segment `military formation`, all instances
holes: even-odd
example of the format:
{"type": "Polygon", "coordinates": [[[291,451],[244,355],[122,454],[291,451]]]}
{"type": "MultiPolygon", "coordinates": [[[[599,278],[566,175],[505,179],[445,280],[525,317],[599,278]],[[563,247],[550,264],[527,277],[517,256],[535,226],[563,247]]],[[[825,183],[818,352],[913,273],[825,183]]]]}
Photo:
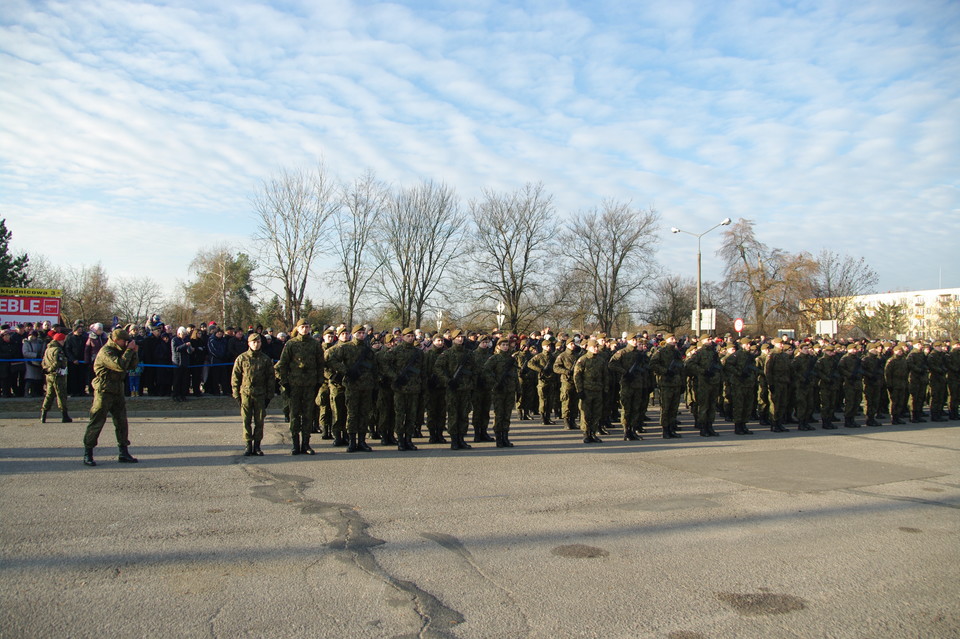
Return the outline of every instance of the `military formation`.
{"type": "MultiPolygon", "coordinates": [[[[648,406],[658,403],[661,438],[681,438],[680,407],[688,409],[694,432],[703,437],[720,437],[714,426],[719,417],[732,423],[734,435],[752,435],[749,424],[758,424],[776,433],[822,429],[879,427],[884,419],[896,424],[960,420],[960,342],[894,342],[861,340],[706,337],[695,339],[640,333],[616,339],[600,334],[585,336],[536,331],[526,336],[475,333],[452,329],[431,335],[409,328],[375,334],[369,326],[337,327],[315,332],[307,321],[300,319],[275,359],[264,351],[260,332],[248,332],[245,350],[233,362],[229,388],[241,411],[246,456],[260,456],[267,407],[278,394],[289,429],[292,455],[315,455],[311,440],[315,434],[350,453],[372,452],[371,441],[406,452],[419,450],[414,440],[426,436],[428,444],[448,444],[452,450],[471,450],[473,442],[495,442],[497,448],[514,447],[509,434],[515,410],[521,422],[538,418],[543,425],[579,432],[584,444],[597,444],[617,426],[624,441],[638,441],[646,431],[648,406]]],[[[127,376],[139,366],[138,343],[127,329],[113,330],[93,362],[94,399],[84,438],[84,465],[97,466],[92,453],[108,416],[113,418],[121,463],[138,462],[129,452],[125,394],[127,376]]],[[[43,423],[55,402],[68,423],[66,331],[52,331],[40,364],[47,383],[40,416],[43,423]]]]}

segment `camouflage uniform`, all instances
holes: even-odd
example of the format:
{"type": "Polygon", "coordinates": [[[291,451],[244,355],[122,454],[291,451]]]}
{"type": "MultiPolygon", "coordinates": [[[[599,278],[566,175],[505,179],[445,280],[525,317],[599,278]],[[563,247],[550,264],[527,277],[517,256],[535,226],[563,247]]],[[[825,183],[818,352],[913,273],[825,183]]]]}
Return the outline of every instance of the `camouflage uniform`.
{"type": "Polygon", "coordinates": [[[63,342],[53,339],[47,344],[41,365],[46,378],[46,393],[42,403],[41,412],[41,423],[45,422],[47,414],[52,406],[55,398],[58,407],[62,413],[62,423],[72,423],[68,412],[67,399],[67,380],[66,376],[69,360],[63,348],[63,342]]]}
{"type": "MultiPolygon", "coordinates": [[[[864,384],[864,393],[866,408],[866,425],[872,427],[881,426],[876,419],[880,411],[883,392],[883,362],[878,354],[874,352],[869,352],[861,360],[864,384]]],[[[872,351],[879,345],[875,345],[870,347],[872,351]]]]}
{"type": "Polygon", "coordinates": [[[677,433],[677,427],[679,404],[683,394],[685,380],[683,372],[683,363],[681,354],[675,345],[668,342],[660,346],[650,359],[650,365],[657,378],[657,384],[660,390],[660,423],[663,438],[676,438],[681,436],[677,433]]]}
{"type": "Polygon", "coordinates": [[[417,450],[412,440],[416,427],[417,411],[419,399],[424,380],[425,356],[422,350],[405,336],[414,334],[411,329],[404,329],[404,336],[399,344],[389,351],[388,355],[384,357],[382,372],[390,382],[394,404],[394,428],[398,444],[398,451],[417,450]]]}
{"type": "Polygon", "coordinates": [[[908,386],[912,407],[911,423],[925,423],[926,421],[923,416],[923,408],[928,381],[928,369],[926,356],[922,351],[918,342],[906,357],[907,368],[909,372],[908,386]]]}
{"type": "Polygon", "coordinates": [[[933,344],[933,350],[927,357],[929,376],[930,402],[930,421],[935,422],[948,421],[943,412],[947,397],[947,386],[946,377],[948,369],[947,354],[943,352],[941,342],[933,344]]]}
{"type": "Polygon", "coordinates": [[[596,436],[600,429],[604,408],[603,402],[608,383],[609,373],[607,369],[608,360],[597,353],[590,352],[589,347],[595,344],[595,340],[589,340],[588,345],[588,351],[581,357],[577,361],[574,368],[574,384],[580,399],[581,419],[581,429],[584,435],[584,443],[597,443],[601,441],[596,436]]]}
{"type": "Polygon", "coordinates": [[[749,418],[753,397],[757,396],[754,387],[756,376],[756,369],[752,355],[746,348],[747,344],[723,359],[724,378],[730,383],[731,397],[731,408],[735,435],[749,435],[754,433],[745,427],[749,418]]]}
{"type": "Polygon", "coordinates": [[[891,423],[895,425],[904,423],[900,417],[907,411],[907,395],[909,371],[903,348],[899,346],[894,349],[893,354],[884,367],[884,378],[890,398],[891,412],[891,423]]]}
{"type": "Polygon", "coordinates": [[[94,361],[92,387],[95,393],[91,408],[90,417],[83,440],[85,449],[84,464],[92,466],[96,465],[92,457],[92,450],[96,445],[108,414],[112,416],[115,432],[120,454],[118,458],[121,463],[134,463],[139,461],[129,455],[128,424],[124,396],[124,383],[128,372],[136,367],[140,361],[136,351],[119,346],[116,340],[129,341],[129,334],[121,329],[113,330],[108,341],[99,351],[94,361]]]}
{"type": "Polygon", "coordinates": [[[554,409],[553,402],[556,387],[560,381],[553,369],[556,358],[552,342],[545,340],[543,344],[543,351],[531,358],[527,367],[537,375],[537,388],[542,425],[554,425],[550,418],[554,409]]]}
{"type": "MultiPolygon", "coordinates": [[[[484,375],[480,374],[477,378],[471,401],[472,407],[472,420],[475,442],[487,442],[495,440],[487,434],[490,422],[491,404],[491,394],[484,375]]],[[[479,346],[474,352],[478,371],[482,371],[487,360],[494,354],[490,347],[479,346]]],[[[489,338],[480,341],[489,342],[489,338]]]]}
{"type": "MultiPolygon", "coordinates": [[[[324,368],[322,348],[312,337],[309,332],[304,335],[298,333],[288,340],[275,367],[275,374],[289,407],[289,427],[293,444],[291,454],[315,454],[309,444],[312,430],[312,418],[317,390],[324,368]]],[[[307,325],[300,320],[295,331],[301,326],[307,325]]]]}
{"type": "Polygon", "coordinates": [[[697,422],[701,436],[719,436],[713,428],[717,401],[722,385],[723,380],[721,363],[714,344],[709,341],[685,361],[685,370],[693,374],[695,379],[698,417],[697,422]]]}
{"type": "Polygon", "coordinates": [[[469,419],[471,399],[479,369],[473,355],[463,344],[464,336],[458,329],[451,333],[454,345],[439,355],[433,369],[440,384],[446,388],[447,429],[451,437],[451,448],[456,450],[473,448],[465,440],[469,419]]]}
{"type": "Polygon", "coordinates": [[[374,406],[373,391],[378,378],[376,357],[373,350],[365,341],[362,326],[355,326],[352,331],[354,336],[352,340],[328,351],[325,357],[327,367],[342,379],[344,391],[344,403],[346,411],[346,428],[350,442],[346,452],[371,451],[365,440],[368,429],[371,423],[371,414],[374,406]]]}
{"type": "Polygon", "coordinates": [[[636,341],[639,336],[634,336],[631,340],[631,344],[613,354],[608,364],[608,369],[619,377],[620,385],[621,420],[624,428],[624,440],[633,440],[642,439],[635,433],[642,429],[642,401],[645,389],[648,364],[646,353],[637,348],[636,341]]]}
{"type": "Polygon", "coordinates": [[[516,371],[516,363],[508,349],[503,349],[498,342],[495,353],[488,358],[484,364],[483,373],[485,384],[490,390],[491,403],[494,413],[494,430],[497,447],[512,447],[513,443],[509,441],[509,429],[519,381],[516,371]]]}
{"type": "Polygon", "coordinates": [[[573,373],[575,364],[582,352],[579,346],[574,343],[572,347],[567,347],[565,351],[558,355],[554,363],[554,371],[560,379],[560,397],[562,418],[568,430],[577,430],[576,419],[578,403],[575,387],[573,381],[573,373]]]}
{"type": "MultiPolygon", "coordinates": [[[[275,382],[274,364],[270,357],[261,350],[249,349],[238,356],[233,365],[231,380],[232,395],[239,403],[243,422],[244,440],[247,446],[244,456],[263,455],[260,446],[263,436],[266,408],[274,394],[275,382]]],[[[247,342],[260,340],[257,334],[253,333],[247,342]]]]}

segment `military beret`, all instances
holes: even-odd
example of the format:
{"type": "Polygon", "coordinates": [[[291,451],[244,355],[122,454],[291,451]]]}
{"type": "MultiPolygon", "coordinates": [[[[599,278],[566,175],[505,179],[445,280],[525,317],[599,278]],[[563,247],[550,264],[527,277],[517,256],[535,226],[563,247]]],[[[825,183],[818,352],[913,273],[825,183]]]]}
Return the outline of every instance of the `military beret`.
{"type": "Polygon", "coordinates": [[[597,347],[599,343],[597,339],[593,338],[591,338],[587,340],[587,347],[588,347],[592,346],[597,347]]]}
{"type": "Polygon", "coordinates": [[[348,328],[344,326],[342,326],[336,330],[337,335],[350,332],[348,328]]]}
{"type": "Polygon", "coordinates": [[[749,346],[751,343],[751,339],[746,337],[745,337],[741,339],[740,338],[739,343],[744,346],[749,346]]]}
{"type": "Polygon", "coordinates": [[[671,338],[676,337],[672,334],[668,333],[662,335],[663,340],[667,340],[671,338]]]}
{"type": "Polygon", "coordinates": [[[487,334],[484,334],[480,336],[478,341],[489,341],[493,340],[491,336],[487,334]]]}
{"type": "Polygon", "coordinates": [[[310,326],[310,324],[306,319],[302,318],[301,318],[297,320],[297,321],[294,328],[297,328],[304,325],[309,326],[310,326]]]}
{"type": "Polygon", "coordinates": [[[357,324],[359,325],[354,325],[351,332],[354,333],[364,331],[365,333],[366,329],[364,325],[361,325],[357,324]]]}
{"type": "Polygon", "coordinates": [[[384,336],[383,341],[386,344],[392,344],[394,341],[394,337],[393,333],[388,333],[384,336]]]}
{"type": "Polygon", "coordinates": [[[261,336],[259,333],[253,332],[254,333],[250,333],[247,337],[247,342],[259,341],[261,340],[261,336]]]}
{"type": "Polygon", "coordinates": [[[130,337],[129,333],[125,330],[119,328],[112,331],[110,338],[114,341],[119,340],[129,341],[130,337]]]}
{"type": "Polygon", "coordinates": [[[834,352],[836,347],[832,344],[828,344],[823,345],[822,350],[825,352],[834,352]]]}
{"type": "Polygon", "coordinates": [[[462,336],[464,332],[460,329],[453,329],[450,334],[451,339],[462,336]]]}
{"type": "Polygon", "coordinates": [[[415,329],[408,327],[402,329],[401,334],[404,335],[408,335],[413,334],[415,333],[415,329]]]}

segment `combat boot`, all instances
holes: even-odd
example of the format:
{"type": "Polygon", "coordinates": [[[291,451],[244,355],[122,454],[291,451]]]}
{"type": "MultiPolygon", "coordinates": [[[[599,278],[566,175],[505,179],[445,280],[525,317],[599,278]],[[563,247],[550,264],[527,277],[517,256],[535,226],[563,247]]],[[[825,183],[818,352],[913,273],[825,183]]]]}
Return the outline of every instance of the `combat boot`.
{"type": "Polygon", "coordinates": [[[323,432],[320,439],[326,440],[330,440],[334,439],[331,426],[332,425],[326,424],[323,427],[323,432]]]}
{"type": "Polygon", "coordinates": [[[860,424],[857,423],[853,417],[848,417],[850,418],[845,418],[844,427],[849,428],[859,428],[860,424]]]}
{"type": "Polygon", "coordinates": [[[358,440],[357,445],[361,452],[372,452],[372,448],[366,443],[366,434],[362,432],[358,436],[358,440]]]}
{"type": "Polygon", "coordinates": [[[253,448],[253,442],[251,441],[247,441],[246,444],[245,450],[243,454],[243,456],[247,457],[252,456],[254,455],[253,448]]]}
{"type": "Polygon", "coordinates": [[[253,442],[253,451],[254,455],[259,456],[263,456],[264,454],[260,446],[261,442],[258,440],[253,442]]]}
{"type": "Polygon", "coordinates": [[[891,421],[891,425],[901,425],[905,423],[900,417],[899,415],[892,415],[891,421]]]}
{"type": "Polygon", "coordinates": [[[83,464],[89,466],[95,466],[97,465],[93,458],[93,447],[85,447],[84,451],[83,464]]]}
{"type": "Polygon", "coordinates": [[[881,426],[881,425],[873,416],[867,418],[866,423],[867,427],[877,427],[881,426]]]}
{"type": "Polygon", "coordinates": [[[495,432],[495,435],[496,447],[499,448],[505,447],[505,444],[503,442],[504,438],[503,437],[503,433],[501,432],[495,432]]]}
{"type": "Polygon", "coordinates": [[[953,409],[949,411],[949,419],[953,421],[960,420],[960,413],[957,409],[953,409]]]}
{"type": "Polygon", "coordinates": [[[628,426],[624,426],[624,432],[623,441],[636,441],[642,439],[642,438],[635,434],[632,428],[628,426]]]}
{"type": "Polygon", "coordinates": [[[311,433],[304,433],[302,437],[301,450],[302,453],[308,455],[315,455],[315,452],[310,445],[311,433]]]}
{"type": "Polygon", "coordinates": [[[299,455],[303,453],[300,446],[300,434],[295,432],[292,436],[292,446],[291,455],[299,455]]]}
{"type": "Polygon", "coordinates": [[[635,427],[634,430],[635,433],[645,433],[647,432],[645,428],[644,427],[643,422],[641,421],[640,425],[635,427]]]}
{"type": "Polygon", "coordinates": [[[121,463],[138,463],[139,460],[131,455],[130,454],[127,446],[119,446],[118,449],[119,450],[118,461],[121,463]]]}
{"type": "Polygon", "coordinates": [[[578,427],[574,418],[568,418],[566,424],[566,430],[570,430],[573,431],[578,430],[578,427]]]}
{"type": "Polygon", "coordinates": [[[345,452],[349,453],[360,452],[357,441],[358,441],[357,434],[353,433],[349,433],[349,444],[345,452]]]}
{"type": "Polygon", "coordinates": [[[48,412],[49,411],[43,410],[41,412],[40,419],[40,423],[46,423],[48,412]]]}
{"type": "Polygon", "coordinates": [[[752,435],[755,433],[754,432],[747,428],[746,423],[742,423],[741,425],[742,429],[742,434],[745,435],[752,435]]]}
{"type": "Polygon", "coordinates": [[[465,435],[461,433],[457,435],[457,436],[461,449],[472,449],[472,445],[468,444],[465,440],[465,435]]]}
{"type": "Polygon", "coordinates": [[[348,443],[343,430],[337,430],[334,439],[333,446],[338,447],[348,446],[348,443]]]}
{"type": "Polygon", "coordinates": [[[509,432],[504,430],[503,434],[503,438],[504,446],[507,447],[514,447],[514,445],[509,439],[509,432]]]}
{"type": "Polygon", "coordinates": [[[713,426],[713,422],[707,424],[706,429],[707,427],[708,436],[718,437],[720,435],[715,430],[713,426]]]}
{"type": "Polygon", "coordinates": [[[926,423],[927,420],[922,417],[922,412],[917,411],[913,411],[911,421],[911,423],[926,423]]]}
{"type": "Polygon", "coordinates": [[[770,429],[771,432],[781,433],[784,432],[788,432],[790,431],[775,420],[771,426],[770,429]]]}
{"type": "Polygon", "coordinates": [[[66,409],[62,411],[62,417],[61,422],[64,423],[72,423],[73,421],[72,419],[69,415],[68,411],[66,409]]]}

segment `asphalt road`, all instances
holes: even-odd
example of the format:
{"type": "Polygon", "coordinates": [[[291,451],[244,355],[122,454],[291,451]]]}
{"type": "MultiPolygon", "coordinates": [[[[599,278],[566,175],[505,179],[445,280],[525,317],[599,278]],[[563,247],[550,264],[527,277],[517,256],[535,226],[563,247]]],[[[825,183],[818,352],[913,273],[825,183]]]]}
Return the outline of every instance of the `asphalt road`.
{"type": "Polygon", "coordinates": [[[699,438],[685,428],[683,439],[621,442],[615,430],[602,445],[584,446],[575,433],[515,420],[512,450],[481,444],[466,452],[430,444],[411,454],[377,446],[374,453],[348,454],[321,441],[316,457],[290,457],[280,416],[270,416],[262,458],[242,458],[238,417],[182,415],[132,418],[131,449],[141,464],[118,464],[111,427],[104,428],[95,469],[81,465],[83,420],[70,425],[23,419],[0,419],[0,637],[666,637],[675,639],[764,637],[960,637],[960,428],[957,422],[778,435],[757,429],[754,437],[735,437],[724,422],[720,438],[699,438]]]}

